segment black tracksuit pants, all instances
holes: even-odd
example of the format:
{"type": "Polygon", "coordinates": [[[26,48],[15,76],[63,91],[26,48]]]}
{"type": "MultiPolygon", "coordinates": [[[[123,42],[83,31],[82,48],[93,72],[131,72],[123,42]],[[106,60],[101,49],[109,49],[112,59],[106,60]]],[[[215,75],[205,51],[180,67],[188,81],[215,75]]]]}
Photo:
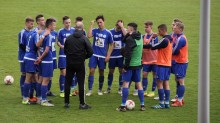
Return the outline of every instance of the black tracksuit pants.
{"type": "Polygon", "coordinates": [[[69,103],[70,87],[75,73],[77,78],[78,83],[79,95],[80,104],[85,104],[85,63],[83,62],[84,63],[76,64],[67,64],[66,69],[65,86],[65,103],[66,103],[70,104],[69,103]]]}

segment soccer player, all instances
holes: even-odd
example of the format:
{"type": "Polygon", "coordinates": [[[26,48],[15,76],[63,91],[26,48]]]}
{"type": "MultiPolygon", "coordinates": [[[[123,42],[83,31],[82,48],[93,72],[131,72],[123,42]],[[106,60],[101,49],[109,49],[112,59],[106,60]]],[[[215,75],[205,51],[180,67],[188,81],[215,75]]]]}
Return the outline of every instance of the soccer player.
{"type": "Polygon", "coordinates": [[[188,64],[188,42],[186,37],[183,33],[184,28],[184,24],[179,22],[176,22],[174,27],[173,29],[174,33],[176,36],[173,46],[173,53],[172,51],[173,57],[176,63],[175,68],[175,77],[179,85],[177,88],[177,97],[176,101],[171,105],[175,107],[180,107],[182,106],[184,102],[183,99],[185,90],[184,79],[186,75],[186,72],[188,64]]]}
{"type": "MultiPolygon", "coordinates": [[[[143,49],[142,60],[143,69],[142,80],[143,90],[145,91],[144,95],[150,97],[151,97],[155,96],[156,82],[156,76],[157,64],[156,66],[157,58],[157,50],[145,49],[143,49]],[[152,70],[153,76],[152,89],[150,93],[147,94],[148,80],[148,75],[152,70]]],[[[151,21],[147,21],[143,24],[145,24],[145,30],[146,34],[143,37],[143,43],[144,45],[148,44],[152,44],[152,42],[157,43],[158,41],[158,37],[154,37],[153,39],[153,29],[152,31],[153,22],[151,21]]]]}
{"type": "MultiPolygon", "coordinates": [[[[46,27],[45,31],[44,31],[40,34],[40,38],[42,38],[37,42],[36,46],[39,47],[40,47],[40,55],[35,62],[35,64],[39,64],[40,62],[40,76],[42,76],[41,94],[42,98],[41,103],[42,106],[54,106],[54,104],[51,104],[47,99],[48,85],[49,81],[53,75],[53,59],[51,47],[52,45],[52,37],[51,32],[55,30],[56,26],[56,20],[52,18],[50,18],[46,20],[46,27]]],[[[38,93],[37,96],[39,96],[38,93]]]]}
{"type": "Polygon", "coordinates": [[[24,85],[24,89],[23,93],[24,93],[23,97],[22,104],[30,104],[34,102],[28,99],[30,90],[31,90],[31,83],[36,83],[36,81],[37,81],[35,77],[36,69],[36,65],[34,63],[37,57],[37,49],[36,45],[37,41],[37,36],[38,36],[36,31],[32,31],[31,34],[30,32],[27,38],[26,48],[26,52],[24,58],[25,69],[26,73],[26,77],[24,85]]]}
{"type": "Polygon", "coordinates": [[[115,67],[118,67],[119,71],[119,87],[118,92],[120,95],[122,91],[121,90],[123,81],[122,83],[122,76],[123,60],[124,60],[122,55],[121,54],[120,49],[121,51],[121,49],[124,45],[124,43],[122,41],[124,34],[125,36],[127,32],[123,25],[123,21],[122,20],[118,20],[116,23],[115,28],[111,29],[110,32],[112,33],[113,39],[114,48],[111,54],[109,62],[109,66],[108,83],[108,87],[106,91],[103,93],[110,93],[113,80],[113,78],[115,67]]]}
{"type": "Polygon", "coordinates": [[[115,110],[122,111],[126,111],[126,101],[128,97],[129,91],[129,83],[133,80],[136,84],[138,90],[138,94],[140,102],[140,110],[142,111],[146,110],[144,104],[144,93],[141,81],[141,68],[142,66],[141,61],[143,46],[143,40],[141,34],[137,29],[137,24],[135,23],[129,23],[128,25],[127,32],[128,32],[125,36],[123,40],[124,43],[125,41],[124,54],[125,58],[124,56],[125,61],[124,62],[122,78],[123,82],[122,95],[122,102],[120,106],[115,110]]]}
{"type": "Polygon", "coordinates": [[[90,71],[88,81],[89,86],[89,90],[87,94],[85,95],[90,96],[92,93],[92,88],[94,80],[94,75],[96,66],[98,65],[99,69],[99,84],[98,95],[103,95],[102,90],[103,85],[104,81],[104,70],[106,66],[106,62],[108,62],[110,58],[111,53],[113,49],[113,38],[111,33],[109,30],[105,29],[104,20],[105,22],[104,17],[103,15],[100,15],[96,17],[96,22],[98,26],[98,28],[93,28],[94,24],[95,21],[91,21],[91,24],[88,33],[88,38],[94,37],[93,38],[93,49],[94,53],[92,57],[91,57],[89,61],[89,65],[90,71]]]}
{"type": "MultiPolygon", "coordinates": [[[[153,40],[152,44],[144,45],[144,49],[145,48],[146,48],[145,46],[152,46],[151,49],[153,50],[158,49],[157,62],[157,78],[157,83],[159,99],[160,102],[159,105],[152,106],[152,108],[157,109],[171,108],[170,107],[169,103],[170,95],[169,81],[171,64],[172,50],[172,40],[171,36],[167,34],[167,26],[164,24],[162,24],[158,26],[158,33],[159,35],[163,37],[158,43],[155,43],[153,40]],[[165,102],[164,99],[164,94],[165,96],[165,102]]],[[[157,35],[157,34],[153,34],[154,39],[157,35]]]]}
{"type": "Polygon", "coordinates": [[[60,70],[59,84],[60,86],[60,97],[64,97],[64,85],[65,81],[66,69],[66,55],[64,53],[64,44],[66,39],[69,35],[73,34],[75,29],[71,27],[71,19],[67,16],[62,17],[63,21],[64,28],[61,28],[58,32],[58,41],[57,43],[60,48],[59,52],[58,67],[60,70]]]}
{"type": "Polygon", "coordinates": [[[18,60],[20,64],[20,70],[21,74],[20,79],[20,84],[21,94],[23,98],[23,89],[25,78],[25,67],[24,63],[23,59],[24,61],[24,56],[26,51],[27,35],[31,32],[31,28],[32,29],[34,25],[34,21],[31,17],[27,17],[25,20],[25,28],[20,31],[18,35],[18,47],[19,45],[18,54],[18,60]]]}

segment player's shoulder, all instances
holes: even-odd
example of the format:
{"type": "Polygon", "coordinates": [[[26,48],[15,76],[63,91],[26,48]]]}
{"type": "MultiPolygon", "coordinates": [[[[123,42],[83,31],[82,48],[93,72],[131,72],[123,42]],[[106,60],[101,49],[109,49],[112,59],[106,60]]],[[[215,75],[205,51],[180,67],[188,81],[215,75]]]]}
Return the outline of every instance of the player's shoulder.
{"type": "Polygon", "coordinates": [[[62,28],[58,30],[58,34],[64,32],[65,30],[66,29],[62,28]]]}
{"type": "Polygon", "coordinates": [[[115,28],[111,28],[113,29],[109,29],[110,32],[115,32],[115,28]]]}

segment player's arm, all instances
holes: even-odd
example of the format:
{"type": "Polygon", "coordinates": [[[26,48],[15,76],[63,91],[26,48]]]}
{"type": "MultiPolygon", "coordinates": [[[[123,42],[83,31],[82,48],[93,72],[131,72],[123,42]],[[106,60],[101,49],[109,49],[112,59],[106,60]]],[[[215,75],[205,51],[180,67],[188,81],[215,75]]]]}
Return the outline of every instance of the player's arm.
{"type": "Polygon", "coordinates": [[[106,59],[105,58],[105,62],[108,62],[110,58],[112,52],[114,48],[114,46],[112,42],[111,44],[110,42],[109,47],[106,59]]]}
{"type": "Polygon", "coordinates": [[[125,52],[125,56],[124,54],[125,60],[124,68],[125,70],[128,69],[130,62],[132,53],[132,49],[136,47],[137,45],[134,39],[130,37],[128,37],[126,41],[125,50],[124,48],[125,52]]]}
{"type": "Polygon", "coordinates": [[[39,40],[36,44],[36,47],[40,47],[41,46],[43,41],[45,37],[46,36],[50,34],[50,31],[46,30],[44,34],[41,36],[40,36],[39,40]]]}
{"type": "Polygon", "coordinates": [[[89,38],[93,37],[92,32],[94,24],[95,21],[93,20],[92,19],[89,29],[87,36],[89,38]]]}
{"type": "Polygon", "coordinates": [[[19,38],[19,48],[20,48],[24,51],[26,51],[26,47],[24,43],[25,41],[25,37],[24,39],[23,33],[19,33],[18,40],[19,38]]]}
{"type": "Polygon", "coordinates": [[[122,32],[124,36],[127,34],[127,30],[128,29],[124,28],[123,22],[118,22],[118,24],[121,28],[122,32]]]}
{"type": "Polygon", "coordinates": [[[168,41],[170,41],[166,38],[162,38],[158,43],[155,43],[153,40],[152,44],[152,48],[150,49],[154,50],[164,48],[168,46],[168,41]]]}
{"type": "Polygon", "coordinates": [[[177,40],[175,47],[174,47],[172,52],[174,56],[175,55],[179,54],[180,49],[186,45],[186,41],[185,38],[180,38],[180,40],[177,40]]]}
{"type": "Polygon", "coordinates": [[[63,40],[61,32],[59,30],[58,34],[58,38],[57,45],[62,49],[64,49],[64,44],[63,46],[60,42],[63,40]]]}
{"type": "Polygon", "coordinates": [[[42,55],[39,56],[35,62],[35,64],[39,64],[42,60],[48,53],[50,49],[49,45],[48,47],[47,45],[46,48],[44,52],[43,51],[42,55]]]}

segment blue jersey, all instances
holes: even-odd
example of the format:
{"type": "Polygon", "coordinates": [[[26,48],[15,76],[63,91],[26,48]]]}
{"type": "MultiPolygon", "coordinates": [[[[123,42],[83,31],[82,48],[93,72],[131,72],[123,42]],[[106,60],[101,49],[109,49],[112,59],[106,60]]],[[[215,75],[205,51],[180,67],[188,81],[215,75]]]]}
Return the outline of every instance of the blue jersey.
{"type": "Polygon", "coordinates": [[[23,29],[19,32],[18,37],[18,48],[19,46],[18,51],[18,60],[19,62],[23,62],[23,59],[26,51],[22,49],[21,49],[19,45],[21,44],[25,46],[26,46],[27,40],[27,38],[28,34],[32,31],[25,30],[27,29],[23,29]]]}
{"type": "Polygon", "coordinates": [[[57,32],[56,31],[52,31],[51,33],[52,37],[52,48],[51,46],[52,50],[52,53],[53,59],[56,59],[56,50],[55,46],[56,42],[57,32]]]}
{"type": "Polygon", "coordinates": [[[38,35],[36,31],[33,31],[29,33],[27,37],[26,49],[26,53],[25,54],[24,59],[26,59],[30,60],[35,61],[37,56],[37,49],[36,45],[38,37],[38,35]]]}
{"type": "Polygon", "coordinates": [[[108,49],[108,45],[111,43],[113,43],[113,38],[111,32],[108,30],[107,29],[101,30],[97,28],[95,28],[92,30],[92,34],[94,38],[93,39],[93,47],[92,45],[94,53],[93,55],[97,57],[105,58],[107,54],[108,49]]]}
{"type": "MultiPolygon", "coordinates": [[[[64,45],[66,38],[70,35],[74,33],[75,29],[71,27],[70,30],[66,30],[65,28],[60,29],[58,33],[58,40],[62,46],[63,45],[64,45]]],[[[59,55],[59,57],[65,57],[64,51],[65,50],[60,48],[59,55]]]]}
{"type": "MultiPolygon", "coordinates": [[[[42,43],[40,47],[40,54],[42,55],[46,48],[47,47],[51,48],[50,49],[47,55],[42,59],[42,63],[53,63],[52,54],[52,47],[51,49],[52,43],[52,35],[50,34],[46,36],[44,37],[46,38],[44,38],[42,43]]],[[[46,32],[44,31],[39,35],[41,36],[46,32]]]]}
{"type": "MultiPolygon", "coordinates": [[[[152,44],[154,40],[154,43],[158,43],[158,36],[156,37],[151,39],[152,40],[148,43],[151,44],[152,44]]],[[[142,38],[144,39],[145,36],[146,35],[146,39],[150,39],[150,38],[152,35],[153,34],[150,35],[146,34],[144,35],[143,36],[142,38]]]]}
{"type": "Polygon", "coordinates": [[[122,43],[123,35],[122,31],[115,32],[117,31],[115,30],[114,28],[109,31],[112,33],[114,44],[114,48],[111,54],[111,57],[109,58],[118,58],[122,57],[121,53],[120,49],[121,51],[121,49],[124,45],[123,41],[122,43]]]}

